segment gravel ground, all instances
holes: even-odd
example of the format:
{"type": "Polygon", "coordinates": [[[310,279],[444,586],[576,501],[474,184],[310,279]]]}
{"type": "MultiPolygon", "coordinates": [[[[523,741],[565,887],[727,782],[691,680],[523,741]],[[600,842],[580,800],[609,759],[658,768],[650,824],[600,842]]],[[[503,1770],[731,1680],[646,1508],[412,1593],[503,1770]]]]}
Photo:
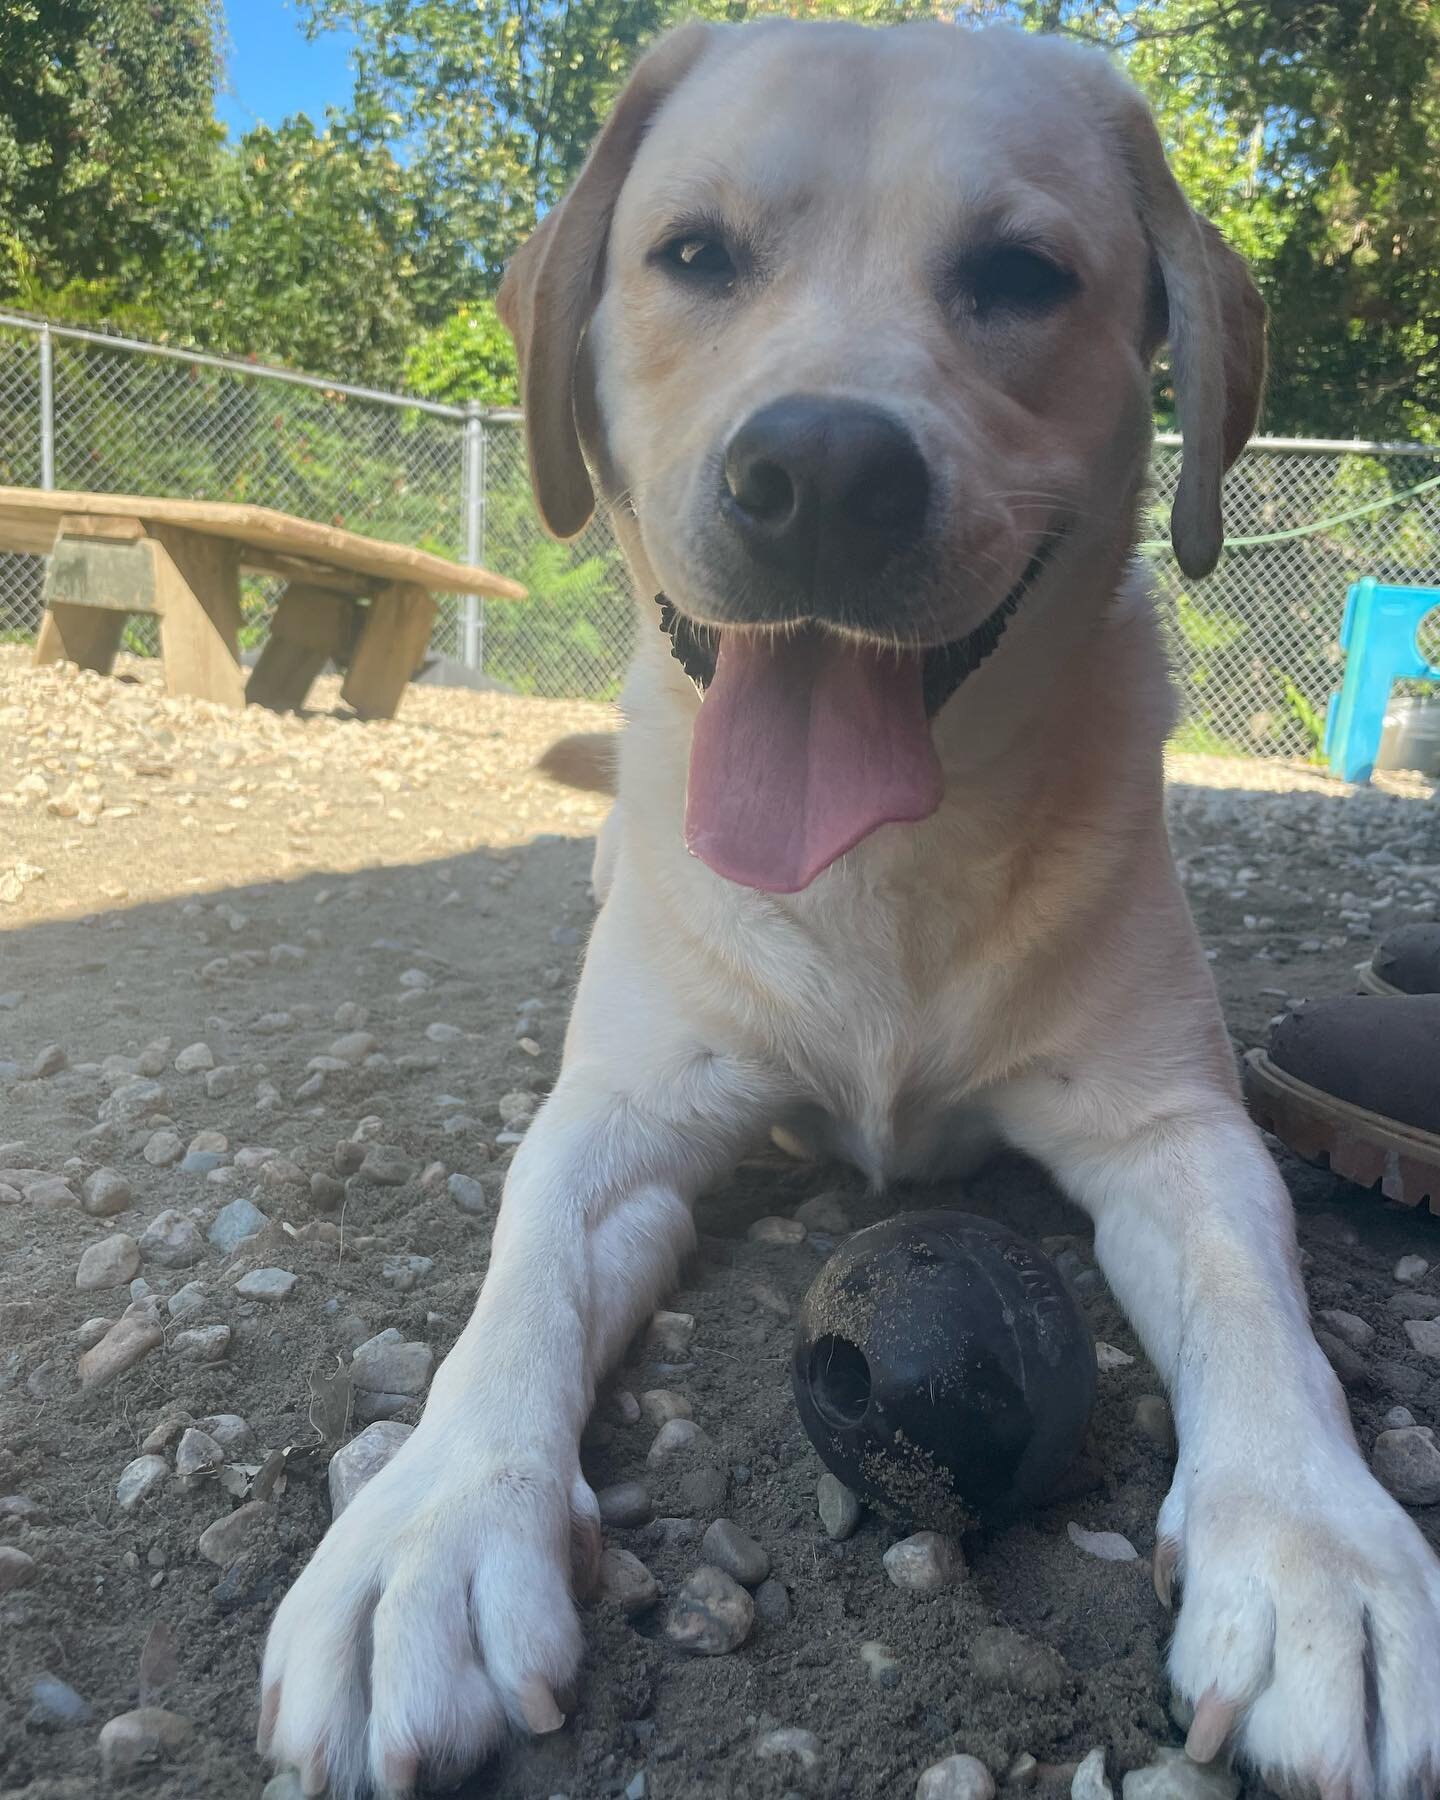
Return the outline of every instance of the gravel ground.
{"type": "MultiPolygon", "coordinates": [[[[555,1073],[567,1004],[590,914],[587,866],[601,807],[528,774],[554,735],[605,723],[605,709],[414,689],[397,723],[237,717],[162,697],[150,666],[131,664],[121,681],[31,670],[21,650],[0,650],[0,1793],[81,1800],[104,1783],[166,1800],[259,1796],[265,1782],[252,1754],[254,1688],[265,1628],[279,1594],[319,1538],[361,1450],[413,1420],[483,1274],[504,1163],[555,1073]]],[[[1003,1159],[955,1199],[1050,1242],[1080,1294],[1102,1355],[1101,1395],[1085,1458],[1065,1499],[1012,1528],[882,1560],[897,1536],[827,1489],[788,1396],[786,1363],[797,1301],[838,1236],[914,1196],[868,1197],[835,1173],[760,1160],[701,1208],[701,1249],[664,1317],[622,1369],[591,1424],[586,1472],[608,1496],[606,1592],[589,1610],[589,1656],[569,1726],[538,1745],[513,1749],[465,1791],[528,1799],[908,1794],[988,1800],[992,1784],[1069,1793],[1076,1764],[1102,1750],[1112,1780],[1131,1771],[1124,1800],[1227,1800],[1235,1784],[1164,1771],[1182,1734],[1170,1714],[1162,1661],[1166,1622],[1150,1591],[1155,1512],[1168,1480],[1167,1417],[1155,1381],[1092,1263],[1081,1218],[1019,1159],[1003,1159]]],[[[1418,780],[1355,794],[1309,770],[1177,758],[1170,793],[1177,851],[1239,1046],[1258,1040],[1286,999],[1344,991],[1376,932],[1440,912],[1440,808],[1418,780]]],[[[1282,1158],[1297,1199],[1313,1303],[1350,1394],[1363,1445],[1440,1419],[1440,1227],[1282,1158]]],[[[1423,1442],[1387,1437],[1375,1452],[1396,1482],[1424,1478],[1423,1442]]],[[[1075,1780],[1080,1800],[1104,1800],[1093,1759],[1075,1780]]],[[[1418,1508],[1422,1527],[1440,1538],[1440,1503],[1418,1508]]]]}

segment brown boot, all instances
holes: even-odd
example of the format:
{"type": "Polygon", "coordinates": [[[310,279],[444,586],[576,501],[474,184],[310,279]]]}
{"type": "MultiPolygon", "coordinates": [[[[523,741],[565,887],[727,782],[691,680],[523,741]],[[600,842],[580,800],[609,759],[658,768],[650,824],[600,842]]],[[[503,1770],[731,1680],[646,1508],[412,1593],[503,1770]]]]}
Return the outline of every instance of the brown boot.
{"type": "Polygon", "coordinates": [[[1244,1082],[1247,1101],[1256,1120],[1305,1160],[1327,1164],[1334,1173],[1412,1207],[1428,1199],[1430,1210],[1440,1216],[1440,996],[1439,992],[1378,1000],[1357,995],[1308,1004],[1288,1014],[1275,1027],[1267,1050],[1251,1050],[1245,1057],[1244,1082]]]}
{"type": "Polygon", "coordinates": [[[1357,972],[1362,990],[1371,994],[1389,996],[1401,995],[1440,994],[1440,923],[1418,923],[1396,928],[1380,940],[1370,961],[1359,966],[1357,972]]]}

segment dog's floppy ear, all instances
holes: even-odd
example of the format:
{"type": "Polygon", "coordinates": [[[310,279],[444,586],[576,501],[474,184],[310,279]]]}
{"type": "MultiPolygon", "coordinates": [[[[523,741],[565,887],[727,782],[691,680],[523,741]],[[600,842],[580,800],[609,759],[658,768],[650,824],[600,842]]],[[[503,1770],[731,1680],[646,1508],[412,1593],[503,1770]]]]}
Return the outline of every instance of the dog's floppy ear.
{"type": "Polygon", "coordinates": [[[509,264],[497,297],[497,308],[517,347],[532,485],[542,521],[555,536],[568,539],[582,530],[593,514],[594,494],[576,426],[573,391],[579,345],[595,304],[614,206],[641,140],[663,101],[696,63],[712,38],[711,28],[696,22],[667,34],[639,60],[568,195],[549,211],[509,264]]]}
{"type": "Polygon", "coordinates": [[[1223,474],[1244,447],[1258,416],[1265,369],[1265,307],[1244,263],[1215,229],[1193,211],[1172,175],[1148,106],[1130,91],[1122,122],[1126,156],[1159,277],[1145,337],[1147,353],[1168,339],[1183,448],[1181,474],[1171,515],[1172,544],[1183,572],[1194,577],[1211,572],[1222,548],[1221,487],[1223,474]]]}

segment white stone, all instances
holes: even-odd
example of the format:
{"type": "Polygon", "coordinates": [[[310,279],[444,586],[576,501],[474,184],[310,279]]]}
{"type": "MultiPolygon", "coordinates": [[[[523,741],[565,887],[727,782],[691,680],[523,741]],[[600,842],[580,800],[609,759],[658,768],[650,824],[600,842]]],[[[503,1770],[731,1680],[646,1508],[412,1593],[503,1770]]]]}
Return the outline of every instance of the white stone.
{"type": "Polygon", "coordinates": [[[276,1305],[288,1299],[299,1278],[292,1272],[273,1267],[253,1270],[236,1283],[235,1292],[243,1298],[276,1305]]]}
{"type": "Polygon", "coordinates": [[[1102,1560],[1121,1562],[1138,1560],[1138,1553],[1132,1543],[1122,1535],[1114,1532],[1089,1530],[1070,1520],[1067,1525],[1067,1532],[1070,1539],[1079,1549],[1102,1560]]]}
{"type": "Polygon", "coordinates": [[[139,1269],[139,1246],[129,1233],[115,1233],[88,1246],[82,1255],[75,1275],[75,1287],[81,1291],[94,1291],[116,1287],[129,1282],[139,1269]]]}
{"type": "Polygon", "coordinates": [[[911,1592],[928,1594],[956,1584],[965,1574],[965,1564],[959,1548],[943,1535],[932,1531],[922,1531],[896,1543],[885,1552],[882,1560],[887,1574],[894,1585],[911,1592]]]}
{"type": "Polygon", "coordinates": [[[116,1500],[125,1511],[132,1510],[170,1478],[170,1467],[162,1456],[149,1454],[139,1456],[128,1463],[122,1471],[116,1486],[116,1500]]]}
{"type": "Polygon", "coordinates": [[[394,1421],[380,1421],[368,1426],[333,1455],[328,1466],[328,1482],[333,1517],[337,1519],[358,1493],[396,1454],[411,1434],[413,1427],[394,1421]]]}
{"type": "Polygon", "coordinates": [[[926,1769],[920,1776],[915,1789],[915,1800],[995,1800],[995,1782],[985,1765],[971,1755],[957,1754],[948,1757],[926,1769]]]}

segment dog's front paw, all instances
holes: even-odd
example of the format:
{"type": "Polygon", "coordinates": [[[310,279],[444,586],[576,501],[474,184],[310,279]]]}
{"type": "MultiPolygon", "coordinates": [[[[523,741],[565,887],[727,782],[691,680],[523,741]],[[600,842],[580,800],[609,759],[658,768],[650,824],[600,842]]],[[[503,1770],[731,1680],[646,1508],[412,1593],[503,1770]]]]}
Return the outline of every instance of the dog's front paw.
{"type": "Polygon", "coordinates": [[[1286,1484],[1257,1481],[1255,1470],[1198,1476],[1186,1490],[1178,1479],[1160,1512],[1157,1584],[1164,1598],[1172,1571],[1183,1580],[1183,1601],[1170,1654],[1171,1679],[1196,1710],[1187,1748],[1206,1762],[1227,1743],[1272,1784],[1319,1793],[1323,1800],[1434,1800],[1440,1781],[1440,1565],[1413,1523],[1351,1451],[1328,1457],[1286,1484]]]}
{"type": "Polygon", "coordinates": [[[423,1438],[424,1427],[344,1511],[283,1601],[273,1622],[263,1664],[259,1744],[278,1764],[298,1768],[306,1795],[409,1794],[423,1772],[441,1780],[457,1778],[489,1753],[513,1725],[545,1733],[563,1722],[554,1694],[573,1679],[582,1647],[570,1586],[584,1586],[598,1559],[599,1527],[594,1497],[577,1470],[485,1457],[482,1447],[423,1438]]]}

